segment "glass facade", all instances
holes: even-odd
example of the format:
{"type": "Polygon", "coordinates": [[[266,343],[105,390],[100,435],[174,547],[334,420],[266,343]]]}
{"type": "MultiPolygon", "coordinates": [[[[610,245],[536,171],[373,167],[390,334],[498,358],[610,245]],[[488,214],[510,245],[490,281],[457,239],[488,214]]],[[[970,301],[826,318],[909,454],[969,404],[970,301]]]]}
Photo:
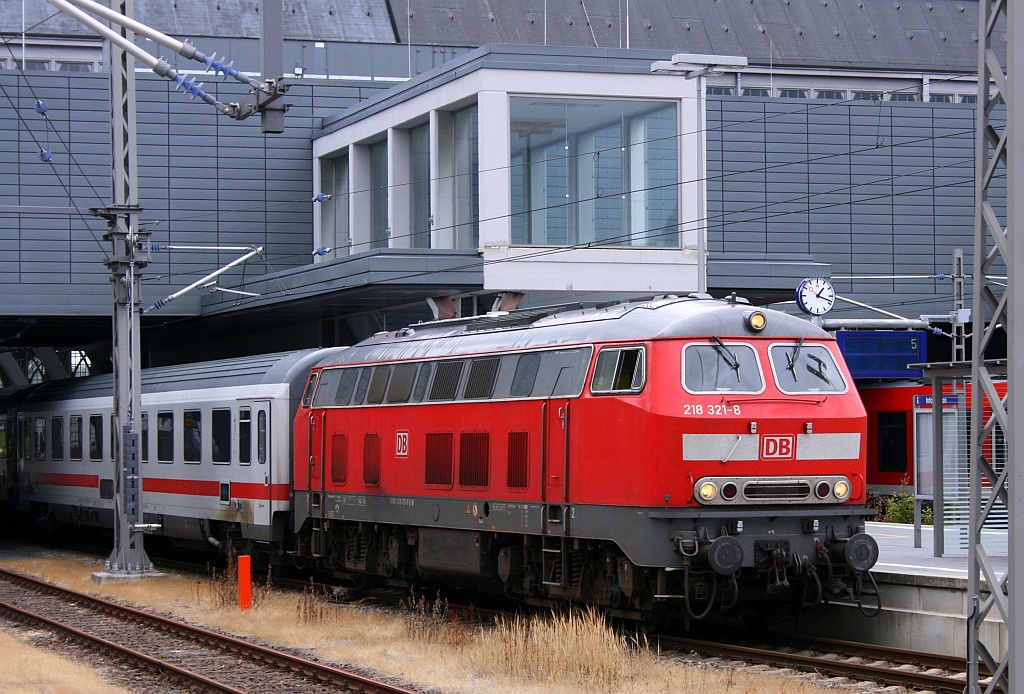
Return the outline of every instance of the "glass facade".
{"type": "Polygon", "coordinates": [[[389,193],[388,184],[388,145],[386,140],[369,145],[370,161],[370,224],[371,230],[370,249],[385,248],[389,246],[388,197],[389,193]]]}
{"type": "Polygon", "coordinates": [[[349,169],[347,156],[322,160],[321,177],[321,190],[332,195],[331,199],[321,204],[321,240],[319,245],[333,249],[328,256],[335,257],[346,255],[351,242],[349,228],[349,169]]]}
{"type": "Polygon", "coordinates": [[[411,236],[409,246],[415,248],[429,248],[431,227],[430,172],[430,138],[429,123],[410,130],[410,228],[411,236]]]}
{"type": "Polygon", "coordinates": [[[679,194],[678,124],[677,104],[653,101],[510,97],[511,243],[519,245],[570,245],[592,243],[611,246],[678,247],[679,194]]]}
{"type": "Polygon", "coordinates": [[[476,248],[479,244],[479,156],[478,129],[478,109],[476,105],[453,113],[454,141],[454,172],[455,176],[454,201],[455,248],[466,249],[476,248]]]}

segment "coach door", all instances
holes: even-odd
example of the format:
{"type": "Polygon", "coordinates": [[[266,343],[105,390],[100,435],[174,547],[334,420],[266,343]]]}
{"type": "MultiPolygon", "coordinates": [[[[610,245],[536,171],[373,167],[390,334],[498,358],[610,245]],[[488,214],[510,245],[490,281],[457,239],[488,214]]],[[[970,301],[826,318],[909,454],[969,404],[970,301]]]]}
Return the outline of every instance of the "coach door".
{"type": "Polygon", "coordinates": [[[544,403],[544,456],[543,463],[545,514],[545,527],[548,534],[560,535],[569,533],[569,521],[567,507],[569,491],[569,433],[570,401],[566,399],[550,399],[544,403]]]}
{"type": "Polygon", "coordinates": [[[272,502],[288,498],[287,484],[283,485],[275,481],[278,474],[275,465],[288,463],[274,460],[271,419],[271,403],[267,401],[253,401],[241,405],[239,409],[239,461],[243,470],[243,477],[253,482],[253,524],[258,525],[270,525],[272,516],[272,502]]]}

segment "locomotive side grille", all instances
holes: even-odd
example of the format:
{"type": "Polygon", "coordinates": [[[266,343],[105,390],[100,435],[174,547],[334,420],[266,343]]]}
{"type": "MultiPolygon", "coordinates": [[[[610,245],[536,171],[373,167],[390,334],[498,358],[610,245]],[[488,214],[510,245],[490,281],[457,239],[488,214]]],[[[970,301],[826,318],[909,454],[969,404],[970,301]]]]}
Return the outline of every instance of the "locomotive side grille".
{"type": "Polygon", "coordinates": [[[460,437],[460,458],[459,481],[460,486],[487,487],[489,483],[489,433],[462,433],[460,437]]]}
{"type": "Polygon", "coordinates": [[[431,433],[426,435],[425,448],[425,484],[451,487],[453,479],[453,435],[449,433],[431,433]]]}
{"type": "Polygon", "coordinates": [[[332,482],[336,484],[345,484],[347,477],[348,443],[346,434],[336,434],[332,436],[331,449],[331,461],[330,465],[331,477],[332,482]]]}
{"type": "Polygon", "coordinates": [[[364,440],[364,462],[363,473],[364,483],[368,485],[378,485],[380,481],[381,455],[381,441],[379,435],[375,433],[370,433],[365,435],[364,440]]]}
{"type": "Polygon", "coordinates": [[[529,436],[528,432],[508,432],[508,457],[507,486],[511,489],[525,489],[528,485],[528,442],[529,436]]]}
{"type": "Polygon", "coordinates": [[[772,499],[783,500],[805,499],[811,494],[811,487],[808,482],[800,480],[781,480],[779,481],[755,481],[747,482],[743,487],[743,494],[747,499],[756,500],[768,500],[772,499]]]}

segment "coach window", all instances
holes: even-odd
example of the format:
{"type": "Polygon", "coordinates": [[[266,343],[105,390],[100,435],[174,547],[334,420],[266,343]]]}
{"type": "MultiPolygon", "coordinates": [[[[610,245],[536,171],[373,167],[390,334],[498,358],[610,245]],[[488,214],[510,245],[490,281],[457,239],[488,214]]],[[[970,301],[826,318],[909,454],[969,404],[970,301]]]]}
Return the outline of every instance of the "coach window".
{"type": "Polygon", "coordinates": [[[82,429],[83,419],[81,415],[74,415],[69,418],[69,456],[71,460],[82,460],[83,448],[83,433],[82,429]]]}
{"type": "Polygon", "coordinates": [[[267,460],[268,434],[267,425],[267,413],[263,410],[258,411],[257,428],[257,459],[259,464],[265,464],[267,460]]]}
{"type": "Polygon", "coordinates": [[[239,460],[240,464],[245,465],[251,464],[251,410],[247,406],[239,409],[238,432],[239,460]]]}
{"type": "Polygon", "coordinates": [[[411,393],[417,369],[417,364],[400,364],[395,366],[387,393],[386,402],[391,403],[403,403],[408,401],[411,393]]]}
{"type": "Polygon", "coordinates": [[[789,394],[828,392],[846,392],[846,384],[832,355],[825,346],[818,344],[806,345],[801,341],[789,344],[775,344],[770,346],[769,351],[771,363],[777,385],[782,392],[789,394]]]}
{"type": "Polygon", "coordinates": [[[45,417],[36,417],[33,423],[33,456],[35,460],[42,461],[46,459],[46,421],[45,417]]]}
{"type": "Polygon", "coordinates": [[[184,425],[183,430],[184,438],[183,453],[184,461],[196,463],[201,462],[202,449],[201,412],[198,410],[184,410],[184,425]]]}
{"type": "Polygon", "coordinates": [[[149,427],[148,412],[141,412],[141,446],[140,458],[143,463],[149,463],[149,427]]]}
{"type": "Polygon", "coordinates": [[[727,392],[760,393],[765,387],[756,354],[751,346],[744,344],[727,344],[714,337],[711,344],[688,344],[684,350],[684,386],[687,391],[693,393],[710,393],[727,392]]]}
{"type": "Polygon", "coordinates": [[[174,460],[174,412],[159,412],[157,415],[157,461],[161,463],[172,463],[174,460]]]}
{"type": "Polygon", "coordinates": [[[595,394],[608,393],[638,393],[643,389],[645,382],[645,364],[643,348],[638,347],[624,348],[604,349],[599,353],[590,390],[595,394]]]}
{"type": "Polygon", "coordinates": [[[89,419],[89,437],[90,459],[94,461],[103,460],[103,419],[102,415],[91,415],[89,419]]]}
{"type": "Polygon", "coordinates": [[[231,463],[231,409],[213,409],[211,414],[212,450],[212,462],[217,463],[231,463]]]}
{"type": "Polygon", "coordinates": [[[63,418],[60,416],[54,416],[51,420],[51,455],[53,460],[58,461],[63,460],[64,454],[64,437],[63,418]]]}
{"type": "Polygon", "coordinates": [[[367,404],[378,404],[383,403],[391,370],[390,366],[381,365],[373,368],[367,398],[367,404]]]}
{"type": "Polygon", "coordinates": [[[907,436],[908,432],[907,413],[903,411],[877,412],[877,440],[878,468],[879,472],[907,473],[907,436]]]}

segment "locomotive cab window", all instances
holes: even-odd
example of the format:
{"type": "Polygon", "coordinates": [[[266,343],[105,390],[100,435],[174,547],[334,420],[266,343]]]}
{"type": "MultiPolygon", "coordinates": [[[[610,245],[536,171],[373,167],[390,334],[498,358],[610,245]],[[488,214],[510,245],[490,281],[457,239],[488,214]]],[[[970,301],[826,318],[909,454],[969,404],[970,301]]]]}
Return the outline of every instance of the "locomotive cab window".
{"type": "Polygon", "coordinates": [[[690,344],[685,347],[683,355],[683,385],[689,393],[715,393],[724,392],[759,393],[764,390],[764,383],[756,353],[750,345],[739,343],[726,343],[718,338],[713,338],[710,344],[690,344]]]}
{"type": "Polygon", "coordinates": [[[818,393],[842,393],[847,390],[847,386],[832,355],[823,344],[805,344],[801,339],[794,343],[772,345],[769,349],[771,363],[777,385],[782,392],[789,394],[818,393]]]}
{"type": "Polygon", "coordinates": [[[638,393],[643,389],[645,381],[645,353],[643,348],[639,347],[604,349],[599,353],[591,386],[591,393],[638,393]]]}
{"type": "Polygon", "coordinates": [[[302,407],[306,408],[309,407],[312,401],[318,378],[318,373],[312,373],[309,378],[302,400],[302,407]]]}

